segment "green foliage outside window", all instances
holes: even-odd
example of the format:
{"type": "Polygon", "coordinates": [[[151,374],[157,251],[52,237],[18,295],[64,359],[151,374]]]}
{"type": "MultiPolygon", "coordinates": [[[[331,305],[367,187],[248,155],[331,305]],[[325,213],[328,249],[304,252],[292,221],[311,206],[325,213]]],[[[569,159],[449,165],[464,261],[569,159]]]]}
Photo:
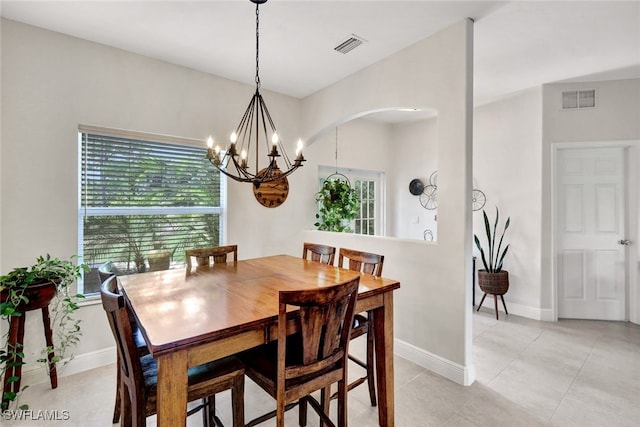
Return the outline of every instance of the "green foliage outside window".
{"type": "Polygon", "coordinates": [[[173,264],[184,262],[184,250],[191,247],[214,246],[219,245],[221,209],[220,177],[205,160],[206,149],[201,147],[82,133],[81,208],[83,239],[81,248],[84,263],[95,266],[110,261],[115,265],[119,273],[127,274],[147,271],[149,267],[145,261],[150,250],[161,249],[170,252],[173,264]]]}

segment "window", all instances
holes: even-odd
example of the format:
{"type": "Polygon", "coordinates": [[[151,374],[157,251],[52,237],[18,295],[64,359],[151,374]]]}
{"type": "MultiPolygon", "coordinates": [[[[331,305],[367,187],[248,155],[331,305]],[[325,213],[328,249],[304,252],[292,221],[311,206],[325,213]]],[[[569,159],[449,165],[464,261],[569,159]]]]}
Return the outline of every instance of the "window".
{"type": "Polygon", "coordinates": [[[355,221],[355,233],[358,234],[375,235],[376,233],[377,214],[376,203],[376,181],[368,179],[355,179],[355,187],[359,195],[360,201],[360,209],[359,216],[355,221]]]}
{"type": "Polygon", "coordinates": [[[184,249],[191,247],[216,246],[223,240],[224,201],[223,192],[225,180],[205,162],[206,148],[195,146],[199,142],[184,139],[114,131],[108,129],[81,127],[79,134],[80,143],[79,228],[79,253],[83,262],[92,267],[91,273],[85,275],[80,291],[85,294],[98,293],[100,283],[97,268],[108,261],[115,274],[131,274],[157,269],[180,267],[184,266],[184,249]]]}
{"type": "Polygon", "coordinates": [[[383,173],[375,171],[345,169],[323,166],[319,166],[319,189],[324,180],[331,175],[337,173],[344,175],[349,179],[351,186],[355,188],[359,195],[361,200],[359,215],[351,225],[351,227],[356,234],[377,235],[385,235],[384,215],[383,178],[383,173]]]}

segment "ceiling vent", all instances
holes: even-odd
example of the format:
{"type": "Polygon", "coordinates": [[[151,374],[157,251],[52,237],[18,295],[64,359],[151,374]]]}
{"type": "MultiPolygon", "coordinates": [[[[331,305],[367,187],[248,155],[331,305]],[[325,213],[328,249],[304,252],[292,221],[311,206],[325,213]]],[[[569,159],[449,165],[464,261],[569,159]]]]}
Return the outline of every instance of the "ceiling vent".
{"type": "Polygon", "coordinates": [[[355,48],[359,46],[366,41],[366,40],[352,33],[347,39],[333,49],[339,52],[345,54],[351,51],[355,48]]]}
{"type": "Polygon", "coordinates": [[[562,110],[570,109],[595,108],[595,98],[596,98],[594,89],[590,89],[588,90],[564,91],[562,93],[562,110]]]}

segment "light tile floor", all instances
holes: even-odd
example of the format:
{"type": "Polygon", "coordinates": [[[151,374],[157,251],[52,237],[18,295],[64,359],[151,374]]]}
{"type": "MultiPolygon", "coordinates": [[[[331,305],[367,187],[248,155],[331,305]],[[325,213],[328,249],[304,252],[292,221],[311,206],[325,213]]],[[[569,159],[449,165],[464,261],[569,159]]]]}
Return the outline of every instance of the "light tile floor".
{"type": "MultiPolygon", "coordinates": [[[[403,427],[426,426],[467,427],[478,426],[505,426],[620,427],[640,425],[640,326],[624,322],[562,320],[556,323],[540,322],[512,315],[495,320],[493,311],[483,309],[474,315],[474,358],[477,380],[471,387],[461,386],[399,357],[395,358],[396,396],[396,425],[403,427]]],[[[64,421],[0,421],[1,426],[110,426],[115,388],[115,365],[110,365],[80,374],[60,378],[58,390],[50,390],[47,383],[33,385],[24,392],[22,403],[29,403],[32,410],[68,410],[69,419],[64,421]]],[[[377,426],[377,411],[369,405],[366,387],[360,387],[349,394],[349,423],[355,427],[377,426]]],[[[247,381],[245,398],[247,420],[273,409],[273,400],[251,381],[247,381]]],[[[230,426],[230,394],[226,392],[217,397],[217,409],[226,426],[230,426]]],[[[297,409],[287,413],[287,426],[297,426],[297,409]]],[[[201,416],[195,415],[189,418],[188,426],[201,426],[201,416]]],[[[309,426],[314,427],[319,423],[310,411],[309,426]]],[[[354,348],[361,353],[364,343],[355,342],[354,348]]],[[[148,426],[156,426],[155,417],[149,417],[148,426]]],[[[269,427],[275,424],[272,420],[262,425],[269,427]]],[[[357,374],[355,366],[350,372],[357,374]]]]}

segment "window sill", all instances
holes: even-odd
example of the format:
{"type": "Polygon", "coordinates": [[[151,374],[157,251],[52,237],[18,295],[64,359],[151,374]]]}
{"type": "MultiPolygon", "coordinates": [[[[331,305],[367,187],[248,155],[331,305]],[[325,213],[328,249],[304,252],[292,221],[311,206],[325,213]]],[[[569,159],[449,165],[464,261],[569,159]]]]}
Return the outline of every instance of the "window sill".
{"type": "Polygon", "coordinates": [[[101,299],[100,294],[94,294],[87,296],[84,298],[79,300],[77,304],[80,307],[91,306],[101,304],[101,299]]]}

